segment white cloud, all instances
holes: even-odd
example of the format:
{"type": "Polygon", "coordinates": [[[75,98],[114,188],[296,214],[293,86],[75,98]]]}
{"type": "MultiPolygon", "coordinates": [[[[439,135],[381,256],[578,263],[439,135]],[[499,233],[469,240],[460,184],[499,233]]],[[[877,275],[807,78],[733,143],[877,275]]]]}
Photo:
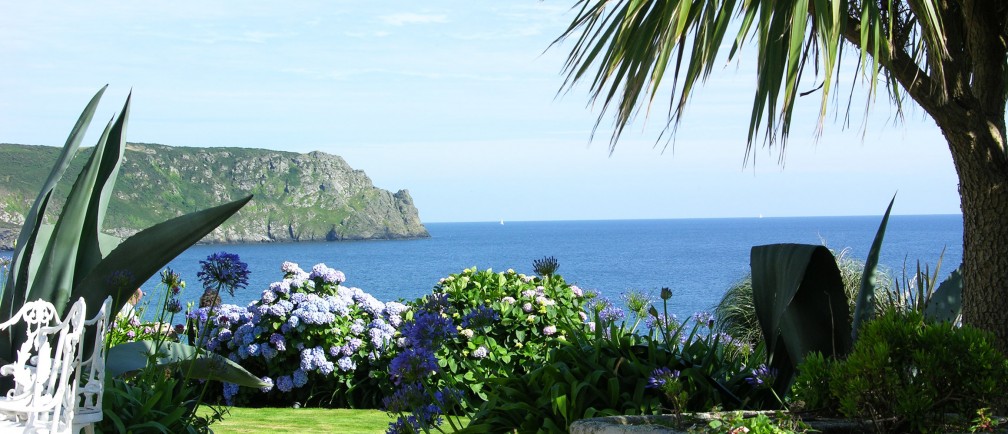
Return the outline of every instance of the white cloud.
{"type": "Polygon", "coordinates": [[[395,26],[400,26],[408,24],[421,24],[444,23],[448,22],[447,16],[440,14],[429,14],[407,13],[397,13],[395,14],[379,16],[379,20],[387,24],[395,26]]]}

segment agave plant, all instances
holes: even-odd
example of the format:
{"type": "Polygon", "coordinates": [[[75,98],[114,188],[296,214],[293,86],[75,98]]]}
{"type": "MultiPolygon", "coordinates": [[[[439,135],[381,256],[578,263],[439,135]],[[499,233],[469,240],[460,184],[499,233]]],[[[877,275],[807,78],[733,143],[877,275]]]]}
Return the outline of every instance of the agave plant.
{"type": "MultiPolygon", "coordinates": [[[[56,221],[52,224],[45,224],[44,219],[55,188],[70,164],[94,115],[106,85],[91,99],[74,126],[51,172],[27,215],[11,259],[8,279],[0,294],[0,318],[8,318],[28,300],[43,299],[49,301],[61,311],[73,300],[83,296],[92,315],[106,297],[111,296],[115,307],[121,307],[140,284],[150,278],[175,257],[217,227],[251,200],[251,195],[229,203],[171,219],[146,229],[124,240],[102,233],[102,227],[106,211],[120,167],[125,147],[125,133],[130,103],[130,96],[119,115],[107,124],[85,166],[78,176],[56,221]]],[[[13,332],[0,339],[0,358],[13,359],[11,336],[20,334],[13,332]]],[[[166,360],[194,360],[190,355],[197,353],[181,349],[168,356],[166,360]]],[[[258,379],[249,374],[243,384],[262,386],[258,379]]],[[[244,371],[232,363],[229,368],[244,371]]]]}
{"type": "MultiPolygon", "coordinates": [[[[769,364],[779,372],[773,389],[781,396],[786,392],[795,374],[795,368],[809,352],[816,351],[826,356],[843,357],[850,351],[862,325],[873,318],[877,310],[880,274],[878,270],[878,259],[895,196],[887,208],[870,249],[855,302],[853,315],[850,314],[849,302],[836,260],[830,251],[823,246],[796,244],[777,244],[752,247],[751,257],[753,306],[767,349],[769,364]]],[[[954,272],[950,278],[936,289],[920,290],[916,304],[928,319],[934,321],[952,321],[959,315],[962,284],[958,272],[954,272]]]]}

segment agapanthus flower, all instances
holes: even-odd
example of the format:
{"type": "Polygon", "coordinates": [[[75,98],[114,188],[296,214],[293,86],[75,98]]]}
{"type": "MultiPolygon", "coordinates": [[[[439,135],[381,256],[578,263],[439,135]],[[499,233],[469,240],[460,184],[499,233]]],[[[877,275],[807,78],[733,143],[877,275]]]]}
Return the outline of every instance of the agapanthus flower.
{"type": "Polygon", "coordinates": [[[614,305],[610,305],[602,309],[599,313],[599,318],[606,322],[614,322],[623,319],[625,315],[624,311],[620,308],[614,305]]]}
{"type": "Polygon", "coordinates": [[[234,296],[234,290],[247,287],[249,273],[248,266],[245,262],[241,261],[238,255],[225,252],[217,252],[208,256],[206,260],[200,261],[201,269],[197,274],[198,279],[202,282],[205,288],[214,288],[219,289],[226,288],[231,296],[234,296]]]}
{"type": "Polygon", "coordinates": [[[667,367],[661,367],[653,371],[651,376],[648,379],[648,383],[646,387],[650,388],[659,389],[666,385],[666,383],[677,380],[680,374],[679,370],[672,370],[667,367]]]}
{"type": "Polygon", "coordinates": [[[746,382],[755,388],[771,387],[777,375],[777,369],[771,368],[764,364],[760,364],[756,369],[751,370],[751,376],[745,378],[746,382]]]}
{"type": "Polygon", "coordinates": [[[457,332],[454,324],[451,319],[443,316],[440,313],[421,310],[414,317],[412,322],[404,323],[400,329],[400,333],[407,338],[412,345],[436,345],[443,340],[454,336],[457,332]]]}
{"type": "Polygon", "coordinates": [[[438,372],[439,368],[437,359],[434,353],[428,349],[421,347],[409,347],[397,355],[390,363],[389,370],[394,383],[398,385],[404,382],[414,382],[438,372]]]}
{"type": "Polygon", "coordinates": [[[480,328],[491,325],[500,319],[500,315],[495,310],[488,306],[484,305],[479,305],[464,316],[461,322],[461,327],[466,328],[480,328]]]}
{"type": "Polygon", "coordinates": [[[170,298],[166,305],[166,310],[173,314],[181,312],[182,308],[182,304],[178,298],[170,298]]]}
{"type": "Polygon", "coordinates": [[[701,311],[703,312],[698,312],[694,313],[693,318],[696,323],[702,326],[711,327],[713,326],[713,315],[705,311],[701,311]]]}

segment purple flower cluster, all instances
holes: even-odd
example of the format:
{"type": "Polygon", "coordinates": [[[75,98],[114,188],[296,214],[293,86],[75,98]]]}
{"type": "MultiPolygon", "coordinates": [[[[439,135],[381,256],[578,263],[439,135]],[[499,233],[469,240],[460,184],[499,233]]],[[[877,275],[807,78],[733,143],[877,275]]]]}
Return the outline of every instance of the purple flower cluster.
{"type": "Polygon", "coordinates": [[[215,288],[218,290],[226,288],[233,297],[235,289],[245,288],[248,284],[248,277],[250,273],[247,264],[241,260],[237,254],[222,252],[217,252],[208,256],[206,260],[200,261],[201,269],[197,274],[198,279],[202,282],[205,288],[215,288]]]}
{"type": "Polygon", "coordinates": [[[461,327],[464,328],[482,328],[491,325],[500,320],[500,314],[492,308],[486,305],[479,305],[468,313],[462,318],[461,327]]]}
{"type": "MultiPolygon", "coordinates": [[[[446,294],[432,294],[425,299],[421,307],[414,313],[413,321],[403,323],[399,330],[403,338],[403,347],[391,362],[389,368],[390,376],[395,384],[399,387],[394,394],[383,401],[388,412],[400,414],[399,418],[389,426],[388,433],[427,432],[441,424],[443,411],[454,406],[462,396],[461,392],[451,389],[441,389],[433,392],[426,389],[424,380],[440,371],[436,352],[446,340],[455,337],[458,329],[448,314],[450,304],[446,294]],[[430,398],[431,394],[437,398],[433,401],[430,398]]],[[[493,317],[496,312],[476,309],[473,316],[467,315],[467,321],[474,322],[484,321],[493,317]]],[[[485,358],[487,350],[485,347],[481,347],[485,358]]]]}
{"type": "Polygon", "coordinates": [[[667,383],[677,381],[679,377],[680,373],[678,370],[672,370],[667,367],[662,367],[654,370],[648,380],[647,388],[657,389],[661,389],[665,387],[667,383]]]}
{"type": "Polygon", "coordinates": [[[761,365],[751,371],[751,376],[745,378],[746,382],[755,388],[766,388],[771,387],[778,373],[776,369],[770,368],[764,364],[761,365]]]}
{"type": "Polygon", "coordinates": [[[285,278],[263,291],[261,298],[244,307],[225,304],[211,308],[201,308],[190,313],[188,317],[205,328],[209,338],[205,342],[205,347],[238,362],[248,359],[260,360],[248,366],[264,366],[265,380],[282,393],[307,385],[313,376],[320,379],[332,376],[342,379],[341,384],[351,381],[358,366],[375,360],[391,351],[398,325],[409,308],[401,303],[383,303],[360,289],[340,286],[346,277],[340,272],[319,263],[307,274],[295,263],[285,262],[281,268],[285,278]]]}
{"type": "Polygon", "coordinates": [[[315,280],[317,286],[326,284],[333,285],[338,285],[346,281],[346,278],[343,272],[338,270],[327,267],[325,264],[320,263],[315,265],[312,269],[312,271],[309,275],[309,278],[315,280]]]}

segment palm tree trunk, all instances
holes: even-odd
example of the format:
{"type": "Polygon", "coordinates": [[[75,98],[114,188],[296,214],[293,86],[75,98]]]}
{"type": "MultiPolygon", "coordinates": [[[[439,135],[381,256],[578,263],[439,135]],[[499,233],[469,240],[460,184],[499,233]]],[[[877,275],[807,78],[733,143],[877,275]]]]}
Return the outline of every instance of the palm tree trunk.
{"type": "Polygon", "coordinates": [[[1000,116],[1000,123],[996,117],[989,122],[981,116],[976,116],[979,109],[965,119],[960,118],[958,128],[939,124],[949,144],[960,182],[959,188],[964,227],[963,284],[963,322],[992,332],[997,338],[996,347],[1008,355],[1008,255],[1004,254],[1008,241],[1008,164],[1004,150],[1004,111],[1000,116]]]}

